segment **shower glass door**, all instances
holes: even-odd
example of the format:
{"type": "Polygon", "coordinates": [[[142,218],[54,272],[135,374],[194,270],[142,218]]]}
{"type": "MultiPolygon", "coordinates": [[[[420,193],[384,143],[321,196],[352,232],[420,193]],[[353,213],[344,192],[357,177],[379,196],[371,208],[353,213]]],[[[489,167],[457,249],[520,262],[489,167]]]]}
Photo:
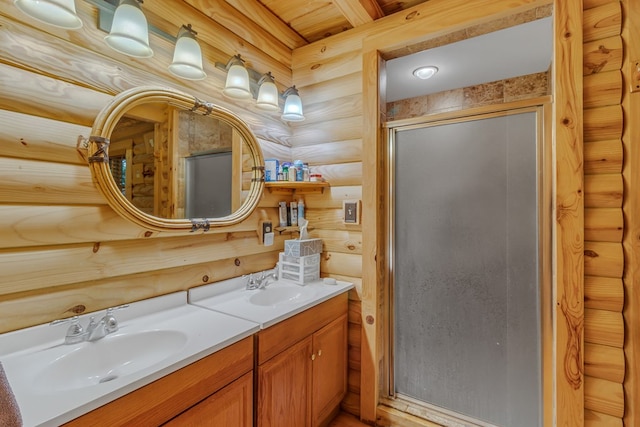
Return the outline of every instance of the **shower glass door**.
{"type": "Polygon", "coordinates": [[[510,427],[536,427],[542,425],[541,397],[542,393],[539,235],[540,131],[538,110],[531,108],[514,112],[479,116],[452,121],[392,128],[390,142],[391,219],[390,224],[392,311],[392,365],[390,369],[392,394],[419,402],[461,423],[451,425],[492,425],[510,427]]]}

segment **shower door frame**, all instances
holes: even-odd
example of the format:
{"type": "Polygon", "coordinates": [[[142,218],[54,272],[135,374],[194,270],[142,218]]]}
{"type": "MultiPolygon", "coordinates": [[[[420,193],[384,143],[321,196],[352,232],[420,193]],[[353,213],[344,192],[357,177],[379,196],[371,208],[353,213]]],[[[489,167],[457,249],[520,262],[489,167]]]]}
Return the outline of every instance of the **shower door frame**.
{"type": "Polygon", "coordinates": [[[552,235],[553,219],[552,213],[553,187],[552,130],[549,124],[552,112],[550,96],[527,100],[414,118],[389,122],[385,124],[386,167],[385,176],[388,191],[385,196],[386,216],[386,255],[387,273],[385,283],[385,305],[384,310],[388,316],[385,341],[384,363],[380,403],[417,414],[421,417],[443,425],[488,426],[493,425],[399,394],[395,393],[393,348],[394,344],[394,243],[395,199],[394,192],[395,160],[394,155],[395,135],[397,131],[477,120],[529,112],[536,112],[537,140],[537,162],[539,166],[537,175],[538,199],[538,235],[540,319],[541,373],[541,421],[544,426],[551,415],[553,408],[547,407],[553,395],[553,348],[554,336],[552,315],[553,311],[552,269],[553,251],[552,235]]]}

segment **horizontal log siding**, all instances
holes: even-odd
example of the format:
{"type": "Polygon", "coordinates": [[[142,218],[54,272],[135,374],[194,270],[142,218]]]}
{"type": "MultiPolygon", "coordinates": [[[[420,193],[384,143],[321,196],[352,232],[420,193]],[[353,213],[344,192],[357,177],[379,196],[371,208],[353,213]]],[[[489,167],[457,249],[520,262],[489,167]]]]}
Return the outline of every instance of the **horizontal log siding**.
{"type": "Polygon", "coordinates": [[[585,314],[584,329],[585,351],[585,425],[590,427],[621,426],[625,405],[623,387],[625,372],[624,349],[624,321],[622,313],[624,302],[622,279],[624,271],[624,257],[622,243],[624,227],[622,208],[624,191],[622,175],[623,153],[622,139],[623,125],[622,97],[623,83],[621,68],[622,64],[622,45],[621,36],[622,14],[621,5],[618,1],[586,2],[583,18],[584,44],[583,90],[584,114],[585,268],[585,314]]]}
{"type": "MultiPolygon", "coordinates": [[[[229,101],[221,96],[225,74],[214,67],[214,61],[226,62],[238,50],[257,70],[272,70],[281,84],[291,83],[291,50],[262,36],[258,48],[185,5],[145,5],[145,11],[169,33],[177,32],[176,22],[191,22],[199,33],[208,79],[197,82],[176,79],[166,69],[172,58],[172,45],[153,34],[149,36],[156,55],[146,60],[128,58],[109,49],[103,40],[105,34],[96,28],[94,7],[85,2],[78,3],[78,12],[85,25],[79,32],[66,31],[39,24],[19,11],[10,0],[0,0],[0,180],[0,333],[47,322],[51,320],[181,290],[272,267],[286,236],[277,236],[274,247],[259,246],[256,230],[260,218],[266,216],[276,221],[278,197],[265,192],[256,212],[242,223],[203,234],[150,232],[131,224],[119,217],[107,204],[94,184],[87,164],[76,148],[79,136],[87,137],[95,117],[114,95],[128,88],[149,84],[174,87],[235,111],[247,122],[258,137],[266,157],[290,157],[290,129],[273,115],[262,113],[250,103],[229,101]]],[[[244,34],[254,41],[256,35],[244,34]]]]}
{"type": "Polygon", "coordinates": [[[625,189],[623,208],[625,225],[623,241],[625,261],[625,270],[623,279],[625,300],[623,312],[625,323],[625,340],[624,349],[626,365],[624,384],[625,408],[623,421],[625,426],[640,426],[640,327],[640,297],[638,293],[640,280],[640,241],[637,237],[640,233],[640,197],[638,193],[640,186],[640,124],[637,119],[640,112],[640,93],[638,89],[636,64],[640,58],[640,41],[637,36],[640,25],[640,3],[633,0],[622,0],[624,22],[622,33],[625,48],[624,55],[625,61],[622,68],[626,84],[623,88],[624,130],[623,138],[624,156],[623,174],[625,189]]]}
{"type": "Polygon", "coordinates": [[[332,185],[322,193],[304,195],[307,216],[314,229],[311,236],[322,238],[324,246],[321,263],[322,274],[356,283],[356,290],[351,292],[349,301],[348,372],[348,392],[342,403],[342,409],[356,415],[360,414],[360,390],[361,376],[360,372],[362,327],[360,294],[362,271],[362,234],[360,225],[344,225],[342,210],[344,200],[362,199],[362,102],[361,47],[355,43],[351,49],[341,53],[322,66],[294,70],[294,79],[305,103],[305,123],[293,127],[292,148],[293,159],[301,159],[309,164],[312,171],[321,173],[332,185]]]}

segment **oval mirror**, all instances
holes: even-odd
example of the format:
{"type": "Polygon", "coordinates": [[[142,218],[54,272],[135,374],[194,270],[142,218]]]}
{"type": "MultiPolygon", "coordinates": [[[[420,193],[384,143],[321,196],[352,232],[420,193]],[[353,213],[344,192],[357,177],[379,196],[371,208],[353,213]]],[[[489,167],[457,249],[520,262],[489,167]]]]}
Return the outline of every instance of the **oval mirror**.
{"type": "Polygon", "coordinates": [[[263,158],[258,141],[246,124],[231,111],[173,89],[150,87],[140,87],[120,93],[101,111],[94,123],[88,145],[89,164],[96,184],[112,208],[121,215],[143,227],[159,231],[198,230],[206,231],[213,227],[235,224],[247,218],[255,209],[263,190],[263,158]]]}

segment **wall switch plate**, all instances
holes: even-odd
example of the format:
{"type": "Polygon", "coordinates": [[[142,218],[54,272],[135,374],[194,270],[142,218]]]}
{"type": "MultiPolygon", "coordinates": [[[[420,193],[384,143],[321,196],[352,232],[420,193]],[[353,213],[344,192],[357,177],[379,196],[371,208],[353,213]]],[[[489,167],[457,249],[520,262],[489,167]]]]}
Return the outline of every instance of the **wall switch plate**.
{"type": "Polygon", "coordinates": [[[344,200],[343,203],[343,219],[345,224],[360,224],[360,220],[361,200],[344,200]]]}
{"type": "Polygon", "coordinates": [[[272,224],[272,222],[264,220],[259,222],[259,228],[258,232],[261,244],[268,246],[272,245],[274,241],[274,234],[272,224]]]}

